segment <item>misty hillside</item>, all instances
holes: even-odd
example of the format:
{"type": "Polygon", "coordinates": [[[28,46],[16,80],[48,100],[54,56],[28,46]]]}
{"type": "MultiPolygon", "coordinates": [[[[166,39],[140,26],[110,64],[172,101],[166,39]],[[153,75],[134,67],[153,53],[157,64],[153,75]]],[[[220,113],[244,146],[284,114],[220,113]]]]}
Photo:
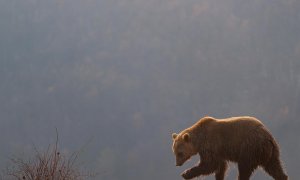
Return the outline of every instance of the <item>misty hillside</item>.
{"type": "MultiPolygon", "coordinates": [[[[0,1],[0,145],[0,169],[5,169],[11,155],[32,154],[32,144],[42,149],[55,141],[55,127],[60,135],[60,147],[65,152],[71,152],[85,146],[80,160],[87,168],[99,172],[97,179],[121,180],[138,179],[181,179],[180,173],[192,163],[180,168],[175,167],[175,159],[171,150],[172,139],[171,133],[179,131],[191,125],[203,116],[208,115],[220,118],[243,115],[255,116],[263,121],[280,144],[282,157],[290,179],[299,178],[300,144],[300,56],[300,0],[169,0],[165,1],[155,0],[51,0],[0,1]]],[[[260,170],[253,179],[268,179],[260,170]]],[[[228,176],[230,180],[237,174],[234,165],[228,176]]]]}

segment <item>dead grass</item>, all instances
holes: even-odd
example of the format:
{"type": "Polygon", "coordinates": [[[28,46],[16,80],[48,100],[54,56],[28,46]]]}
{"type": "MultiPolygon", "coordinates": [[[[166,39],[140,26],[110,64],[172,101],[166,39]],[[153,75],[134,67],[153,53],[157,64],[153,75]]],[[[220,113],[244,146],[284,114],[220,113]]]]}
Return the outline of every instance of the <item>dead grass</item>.
{"type": "Polygon", "coordinates": [[[71,154],[69,157],[67,157],[60,153],[58,149],[58,136],[57,134],[56,142],[53,146],[49,145],[45,152],[40,152],[34,147],[35,153],[35,157],[29,160],[24,160],[24,158],[11,158],[10,160],[12,164],[11,168],[7,169],[7,175],[9,179],[26,180],[81,180],[86,179],[93,176],[90,174],[83,174],[80,170],[77,163],[79,152],[71,154]]]}

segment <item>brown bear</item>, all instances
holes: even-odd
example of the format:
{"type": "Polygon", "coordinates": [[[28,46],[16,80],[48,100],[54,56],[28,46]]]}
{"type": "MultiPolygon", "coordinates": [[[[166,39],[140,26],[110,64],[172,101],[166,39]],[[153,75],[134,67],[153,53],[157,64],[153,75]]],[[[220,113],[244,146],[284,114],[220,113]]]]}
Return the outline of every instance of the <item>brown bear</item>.
{"type": "Polygon", "coordinates": [[[216,119],[212,117],[204,117],[192,126],[184,130],[178,134],[172,133],[173,143],[172,149],[176,157],[176,166],[180,166],[186,162],[193,155],[199,154],[201,160],[199,164],[181,174],[184,179],[191,179],[203,175],[208,175],[214,173],[216,180],[223,180],[227,169],[227,161],[237,162],[239,171],[238,180],[249,180],[252,173],[258,166],[262,167],[266,172],[276,180],[287,180],[288,178],[283,169],[279,157],[279,147],[275,140],[265,126],[257,119],[253,117],[244,116],[242,117],[233,117],[225,119],[216,119]]]}

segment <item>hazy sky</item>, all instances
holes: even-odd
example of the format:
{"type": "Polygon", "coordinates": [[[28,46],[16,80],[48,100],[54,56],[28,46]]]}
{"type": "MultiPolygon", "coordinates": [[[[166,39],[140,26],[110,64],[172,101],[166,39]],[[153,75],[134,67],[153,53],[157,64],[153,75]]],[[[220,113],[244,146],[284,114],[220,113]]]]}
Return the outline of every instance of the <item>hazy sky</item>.
{"type": "MultiPolygon", "coordinates": [[[[243,115],[255,116],[263,121],[274,135],[281,147],[282,158],[291,180],[299,176],[298,170],[300,158],[299,128],[300,102],[300,0],[168,0],[164,1],[154,0],[21,0],[1,0],[0,5],[0,126],[1,135],[0,166],[4,170],[10,157],[15,155],[28,157],[32,155],[33,145],[44,150],[48,145],[55,142],[55,129],[58,128],[61,151],[67,154],[84,147],[80,157],[86,168],[99,172],[97,179],[119,180],[124,179],[180,179],[180,174],[184,169],[193,165],[198,158],[194,162],[179,168],[174,165],[175,158],[171,150],[171,133],[179,131],[191,125],[203,116],[208,115],[220,118],[243,115]]],[[[268,179],[261,170],[253,179],[268,179]]],[[[232,166],[228,179],[236,175],[236,168],[232,166]]]]}

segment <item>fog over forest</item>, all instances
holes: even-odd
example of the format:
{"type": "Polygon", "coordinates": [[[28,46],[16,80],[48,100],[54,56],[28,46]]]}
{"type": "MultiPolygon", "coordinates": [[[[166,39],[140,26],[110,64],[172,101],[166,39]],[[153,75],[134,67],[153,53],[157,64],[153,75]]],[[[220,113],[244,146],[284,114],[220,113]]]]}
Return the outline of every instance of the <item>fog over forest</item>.
{"type": "MultiPolygon", "coordinates": [[[[243,115],[256,116],[269,128],[281,147],[281,157],[291,180],[299,178],[300,153],[300,0],[104,0],[0,0],[0,111],[0,171],[7,167],[11,156],[31,157],[35,147],[42,150],[55,142],[57,128],[59,136],[59,148],[66,154],[82,149],[79,160],[83,168],[100,173],[95,179],[118,180],[154,180],[166,179],[181,180],[180,173],[198,161],[200,157],[194,157],[192,161],[181,167],[175,167],[175,158],[171,149],[172,141],[171,134],[189,126],[205,115],[221,118],[243,115]]],[[[234,179],[237,173],[236,165],[231,164],[227,179],[234,179]]],[[[252,179],[272,179],[259,169],[252,179]]]]}

